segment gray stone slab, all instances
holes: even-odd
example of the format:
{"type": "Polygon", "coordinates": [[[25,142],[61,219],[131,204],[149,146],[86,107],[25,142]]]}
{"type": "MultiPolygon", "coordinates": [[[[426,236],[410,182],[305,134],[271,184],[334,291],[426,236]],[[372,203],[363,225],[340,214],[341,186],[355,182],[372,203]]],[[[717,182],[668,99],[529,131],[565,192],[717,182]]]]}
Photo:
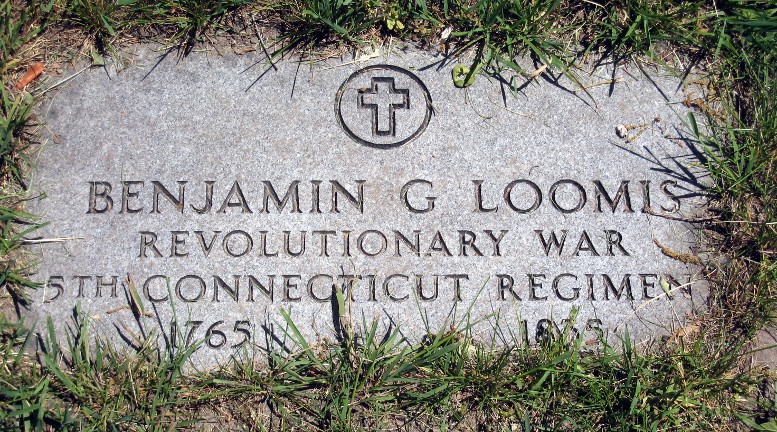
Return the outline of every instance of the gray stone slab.
{"type": "Polygon", "coordinates": [[[406,50],[360,63],[347,59],[310,64],[287,60],[268,70],[261,57],[195,54],[181,61],[141,46],[127,69],[94,69],[81,74],[48,99],[41,114],[52,134],[37,162],[32,189],[42,195],[30,208],[50,223],[41,235],[70,240],[41,244],[38,280],[46,286],[33,293],[32,320],[50,316],[60,332],[72,327],[76,304],[92,321],[92,331],[121,345],[159,325],[169,334],[171,320],[177,320],[179,333],[207,341],[194,358],[207,367],[241,353],[252,355],[287,338],[282,309],[310,341],[336,338],[333,287],[347,288],[349,317],[355,330],[377,319],[383,328],[397,325],[411,341],[432,332],[470,325],[470,331],[485,341],[534,343],[577,310],[576,330],[595,347],[598,328],[612,340],[627,330],[635,340],[645,344],[680,327],[705,303],[705,289],[693,268],[663,254],[656,242],[677,253],[694,252],[694,232],[678,218],[696,213],[699,207],[692,146],[683,140],[683,94],[676,79],[653,72],[649,78],[634,66],[598,69],[583,78],[590,94],[577,90],[563,77],[555,84],[544,75],[532,83],[509,75],[520,88],[514,93],[501,81],[479,77],[471,88],[457,89],[451,79],[451,66],[440,55],[406,50]],[[137,319],[130,307],[130,285],[135,288],[148,315],[137,319]],[[613,86],[602,84],[614,76],[620,81],[613,86]]]}
{"type": "Polygon", "coordinates": [[[756,351],[753,356],[753,364],[756,366],[761,366],[773,371],[777,369],[777,330],[767,327],[758,332],[755,339],[755,349],[756,351]]]}

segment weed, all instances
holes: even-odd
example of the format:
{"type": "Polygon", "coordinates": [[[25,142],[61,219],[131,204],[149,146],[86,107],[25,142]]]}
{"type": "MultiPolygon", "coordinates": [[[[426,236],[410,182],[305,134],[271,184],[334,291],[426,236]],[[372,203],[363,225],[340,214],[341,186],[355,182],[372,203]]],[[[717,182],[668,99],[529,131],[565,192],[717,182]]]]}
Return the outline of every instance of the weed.
{"type": "MultiPolygon", "coordinates": [[[[24,237],[44,225],[34,222],[34,216],[23,211],[20,205],[22,199],[15,195],[0,197],[0,232],[0,287],[4,288],[16,301],[26,304],[25,288],[33,288],[37,286],[27,278],[30,263],[23,259],[19,251],[24,237]]],[[[0,88],[0,112],[2,116],[0,120],[0,170],[3,184],[24,182],[25,168],[28,162],[25,151],[30,141],[26,135],[34,102],[33,98],[28,93],[21,93],[14,100],[4,86],[0,88]]]]}
{"type": "Polygon", "coordinates": [[[336,43],[343,42],[360,44],[365,41],[360,38],[360,34],[375,24],[377,20],[370,12],[364,2],[349,0],[300,0],[288,2],[263,2],[262,5],[283,17],[281,26],[282,30],[278,42],[278,47],[272,54],[272,61],[296,48],[304,50],[309,50],[316,46],[323,45],[330,41],[336,43]]]}
{"type": "Polygon", "coordinates": [[[444,21],[450,24],[454,29],[450,34],[451,42],[455,44],[455,52],[461,52],[471,48],[475,48],[475,56],[467,79],[481,70],[493,74],[499,74],[507,70],[527,77],[530,71],[526,71],[515,61],[518,56],[529,54],[539,63],[559,70],[568,75],[574,82],[578,81],[570,68],[576,60],[565,47],[559,37],[566,28],[557,26],[553,18],[559,11],[560,0],[544,0],[532,2],[524,2],[509,0],[490,1],[480,0],[471,5],[462,4],[455,2],[449,5],[446,2],[444,21]]]}
{"type": "Polygon", "coordinates": [[[190,53],[194,46],[201,41],[206,31],[220,27],[223,19],[231,12],[236,10],[242,6],[249,4],[249,0],[214,0],[208,1],[186,0],[164,0],[157,3],[148,17],[149,22],[166,27],[174,28],[171,39],[172,43],[182,46],[184,55],[190,53]]]}
{"type": "Polygon", "coordinates": [[[706,2],[696,1],[679,2],[662,0],[658,1],[634,0],[615,0],[586,9],[597,17],[589,22],[594,23],[591,37],[596,46],[604,49],[603,57],[625,58],[634,55],[646,55],[655,59],[662,57],[658,52],[667,46],[657,46],[671,42],[675,46],[685,49],[689,47],[699,48],[699,43],[708,32],[701,23],[715,14],[709,15],[704,6],[706,2]]]}
{"type": "Polygon", "coordinates": [[[82,29],[86,35],[94,40],[96,47],[100,53],[105,54],[113,39],[123,30],[127,6],[133,4],[137,0],[70,0],[66,5],[68,23],[82,29]]]}
{"type": "Polygon", "coordinates": [[[23,181],[24,165],[27,161],[24,151],[29,142],[25,134],[31,123],[30,118],[35,101],[30,95],[26,93],[13,97],[3,86],[0,90],[0,115],[0,159],[2,175],[16,181],[23,181]]]}
{"type": "Polygon", "coordinates": [[[774,40],[777,27],[777,9],[762,2],[732,2],[719,20],[720,26],[728,32],[717,41],[717,54],[721,57],[719,85],[714,90],[723,113],[707,109],[702,126],[694,114],[690,116],[692,131],[704,148],[707,161],[706,167],[712,180],[711,192],[715,199],[715,205],[723,215],[724,222],[714,228],[719,235],[719,247],[735,259],[725,268],[719,269],[717,283],[724,310],[748,332],[774,319],[775,276],[777,241],[777,227],[773,224],[777,217],[777,138],[777,91],[772,80],[776,74],[774,40]]]}
{"type": "Polygon", "coordinates": [[[45,31],[53,6],[53,0],[48,3],[31,2],[18,10],[11,1],[5,1],[0,6],[0,54],[0,76],[24,63],[23,59],[17,58],[18,51],[45,31]]]}

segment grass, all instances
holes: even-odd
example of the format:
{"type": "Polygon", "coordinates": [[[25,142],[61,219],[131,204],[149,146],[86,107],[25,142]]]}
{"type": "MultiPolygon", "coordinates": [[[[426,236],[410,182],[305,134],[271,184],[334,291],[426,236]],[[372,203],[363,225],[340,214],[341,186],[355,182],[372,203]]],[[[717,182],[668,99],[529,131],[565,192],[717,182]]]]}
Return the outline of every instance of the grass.
{"type": "Polygon", "coordinates": [[[87,336],[90,323],[81,317],[76,333],[61,341],[50,332],[41,340],[11,313],[0,316],[0,430],[166,430],[204,427],[208,423],[249,430],[429,430],[700,430],[777,430],[774,377],[746,365],[753,335],[761,328],[775,323],[777,228],[777,6],[772,1],[622,0],[573,2],[564,0],[258,0],[56,0],[49,2],[6,1],[0,4],[0,73],[3,79],[0,130],[0,225],[4,237],[0,245],[0,303],[22,302],[30,265],[24,254],[24,239],[40,225],[23,208],[23,192],[29,166],[26,156],[35,142],[34,96],[14,86],[28,65],[52,57],[117,54],[122,46],[140,41],[157,41],[184,54],[227,37],[265,49],[274,59],[292,52],[322,56],[348,48],[363,49],[397,37],[468,59],[454,78],[464,88],[481,75],[497,76],[517,88],[540,75],[551,80],[564,75],[574,80],[585,61],[631,61],[656,64],[708,86],[706,97],[686,102],[697,109],[687,122],[704,153],[710,177],[711,220],[703,226],[710,248],[726,258],[705,265],[713,290],[710,310],[701,329],[648,350],[636,350],[625,335],[620,351],[607,346],[592,354],[562,330],[535,348],[518,345],[496,348],[471,338],[466,327],[433,331],[423,343],[408,344],[397,331],[384,336],[372,323],[362,323],[360,335],[344,325],[337,342],[318,346],[304,340],[287,317],[288,337],[296,348],[268,353],[266,367],[243,361],[208,373],[183,373],[198,344],[179,346],[171,354],[149,337],[128,354],[87,336]],[[42,345],[37,357],[23,349],[33,343],[42,345]],[[516,60],[525,55],[534,62],[531,68],[516,60]],[[706,75],[687,74],[695,66],[706,75]]]}
{"type": "Polygon", "coordinates": [[[10,1],[5,1],[0,6],[2,13],[2,33],[0,37],[0,47],[2,51],[2,65],[0,72],[4,74],[10,70],[20,65],[19,59],[15,58],[16,54],[32,40],[45,31],[48,18],[52,9],[50,5],[37,4],[33,3],[15,8],[10,1]]]}
{"type": "Polygon", "coordinates": [[[726,374],[737,361],[737,350],[724,350],[709,341],[684,346],[680,343],[649,355],[640,354],[626,337],[620,352],[606,345],[596,354],[583,354],[582,341],[557,331],[537,349],[515,346],[498,350],[469,338],[467,328],[431,334],[424,343],[413,346],[404,343],[397,329],[382,335],[374,323],[361,335],[347,333],[338,343],[312,347],[298,332],[287,315],[288,334],[295,349],[269,353],[269,364],[261,369],[243,361],[212,373],[187,375],[181,371],[198,344],[183,347],[171,356],[163,354],[150,334],[133,355],[120,355],[110,344],[88,339],[89,322],[82,317],[77,331],[65,341],[58,341],[50,329],[39,364],[20,354],[19,347],[29,342],[30,332],[21,326],[9,326],[4,346],[6,378],[0,380],[3,411],[0,424],[32,431],[44,426],[60,430],[171,430],[205,422],[211,412],[218,412],[218,422],[227,421],[250,428],[277,427],[293,430],[312,427],[323,430],[378,430],[429,426],[434,429],[532,430],[715,430],[739,411],[731,395],[749,392],[757,383],[746,373],[726,374]]]}

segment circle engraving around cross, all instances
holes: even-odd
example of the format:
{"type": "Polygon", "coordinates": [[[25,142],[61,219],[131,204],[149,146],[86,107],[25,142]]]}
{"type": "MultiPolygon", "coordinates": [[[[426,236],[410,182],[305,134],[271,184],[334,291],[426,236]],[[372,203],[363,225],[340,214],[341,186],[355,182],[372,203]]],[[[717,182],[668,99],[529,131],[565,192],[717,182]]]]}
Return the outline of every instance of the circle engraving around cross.
{"type": "Polygon", "coordinates": [[[336,94],[335,105],[335,114],[338,122],[344,131],[357,142],[370,147],[385,148],[397,147],[407,143],[418,137],[426,129],[432,114],[432,102],[430,93],[424,83],[415,75],[409,71],[397,66],[381,64],[366,67],[351,74],[343,83],[336,94]]]}

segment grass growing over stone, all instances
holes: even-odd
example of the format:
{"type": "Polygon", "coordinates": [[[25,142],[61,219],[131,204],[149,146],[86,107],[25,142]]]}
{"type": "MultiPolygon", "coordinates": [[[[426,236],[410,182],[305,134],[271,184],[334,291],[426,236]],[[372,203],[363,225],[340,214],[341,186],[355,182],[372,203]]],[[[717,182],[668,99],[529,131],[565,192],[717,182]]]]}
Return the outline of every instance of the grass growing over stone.
{"type": "Polygon", "coordinates": [[[753,335],[774,322],[777,276],[777,6],[772,1],[709,1],[621,0],[606,1],[526,0],[293,0],[285,1],[209,0],[53,0],[49,2],[0,2],[0,71],[3,79],[0,130],[0,227],[3,233],[0,249],[0,429],[17,430],[170,430],[175,428],[269,430],[379,430],[397,428],[409,430],[777,430],[774,377],[747,364],[753,335]],[[228,43],[265,51],[274,59],[294,52],[315,58],[389,43],[397,37],[430,49],[469,54],[465,83],[479,74],[501,74],[516,87],[543,74],[551,79],[561,73],[574,78],[583,59],[659,64],[706,86],[706,94],[685,101],[698,110],[687,122],[704,149],[712,182],[710,216],[703,226],[709,248],[721,256],[704,264],[713,287],[709,315],[656,347],[637,350],[625,339],[623,349],[589,352],[561,331],[535,348],[516,346],[494,349],[469,337],[466,328],[439,330],[417,345],[407,345],[397,333],[386,338],[371,331],[344,334],[330,345],[311,346],[292,331],[297,346],[293,351],[269,353],[264,368],[242,362],[208,373],[182,373],[188,357],[197,345],[166,354],[149,339],[134,354],[119,353],[106,344],[91,345],[84,336],[88,321],[67,341],[44,336],[45,350],[36,356],[22,350],[38,331],[16,321],[12,304],[21,306],[31,264],[22,247],[37,223],[23,208],[29,149],[36,143],[35,82],[17,90],[16,83],[32,63],[65,61],[83,56],[96,62],[105,55],[120,56],[121,46],[144,41],[162,42],[183,56],[195,49],[224,48],[228,43]],[[536,60],[537,70],[522,70],[513,59],[524,54],[536,60]]]}

